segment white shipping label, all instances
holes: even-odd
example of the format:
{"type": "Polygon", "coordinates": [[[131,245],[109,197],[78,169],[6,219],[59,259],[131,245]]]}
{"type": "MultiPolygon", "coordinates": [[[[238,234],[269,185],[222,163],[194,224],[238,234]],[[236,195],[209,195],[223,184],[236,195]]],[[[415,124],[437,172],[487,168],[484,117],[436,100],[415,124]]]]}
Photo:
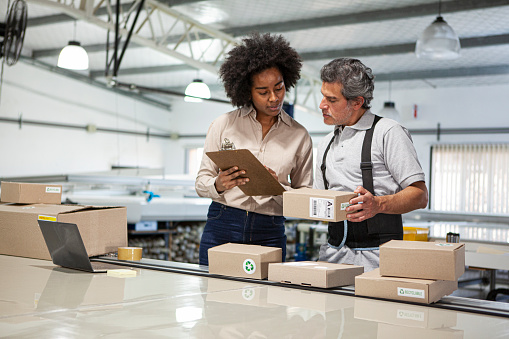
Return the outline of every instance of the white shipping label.
{"type": "Polygon", "coordinates": [[[409,297],[415,298],[419,298],[424,299],[425,297],[425,291],[423,290],[417,289],[413,289],[407,288],[397,287],[397,292],[398,296],[409,297]]]}
{"type": "Polygon", "coordinates": [[[320,218],[325,219],[334,219],[334,199],[316,198],[310,198],[310,217],[320,218]]]}
{"type": "Polygon", "coordinates": [[[61,188],[59,187],[46,187],[46,193],[59,193],[61,192],[61,188]]]}

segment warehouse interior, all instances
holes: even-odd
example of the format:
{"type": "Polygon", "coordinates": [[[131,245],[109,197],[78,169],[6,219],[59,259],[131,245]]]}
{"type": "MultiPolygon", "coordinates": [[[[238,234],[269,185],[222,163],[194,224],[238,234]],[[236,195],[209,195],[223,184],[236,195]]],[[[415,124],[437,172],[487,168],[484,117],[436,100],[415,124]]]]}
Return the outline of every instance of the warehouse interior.
{"type": "MultiPolygon", "coordinates": [[[[100,336],[116,337],[128,333],[132,336],[259,338],[272,337],[408,337],[409,332],[424,337],[471,338],[508,336],[509,290],[509,113],[509,0],[375,0],[340,1],[326,0],[235,1],[231,0],[72,0],[0,0],[0,22],[3,36],[2,63],[0,86],[0,180],[62,185],[62,204],[126,207],[128,245],[143,247],[144,264],[157,268],[135,267],[137,278],[116,278],[55,267],[49,262],[0,254],[0,265],[13,279],[0,279],[0,336],[25,337],[40,333],[43,337],[100,336]],[[206,276],[206,269],[197,265],[199,241],[211,199],[197,197],[194,185],[207,131],[213,120],[232,109],[217,72],[227,52],[251,32],[282,34],[303,58],[301,80],[286,94],[287,107],[311,135],[314,149],[333,127],[324,124],[320,108],[320,68],[337,57],[356,57],[373,70],[376,85],[371,110],[382,115],[387,102],[395,104],[398,122],[409,130],[425,176],[430,198],[428,207],[403,215],[404,226],[425,234],[428,241],[444,241],[450,232],[460,235],[460,241],[466,243],[466,270],[455,292],[438,303],[425,306],[354,297],[351,289],[318,291],[253,282],[248,279],[221,279],[206,276]],[[415,56],[416,43],[425,29],[440,15],[459,37],[461,49],[457,58],[449,60],[429,60],[415,56]],[[71,41],[78,41],[88,55],[88,69],[75,71],[57,66],[60,52],[71,41]],[[186,101],[185,90],[194,79],[199,79],[210,88],[210,98],[195,102],[186,101]],[[384,313],[396,312],[403,307],[409,316],[427,320],[416,326],[381,319],[384,313]],[[15,35],[10,46],[6,31],[15,35]],[[435,327],[429,319],[443,319],[435,327]]],[[[327,241],[327,223],[287,218],[287,261],[316,260],[319,246],[327,241]]]]}

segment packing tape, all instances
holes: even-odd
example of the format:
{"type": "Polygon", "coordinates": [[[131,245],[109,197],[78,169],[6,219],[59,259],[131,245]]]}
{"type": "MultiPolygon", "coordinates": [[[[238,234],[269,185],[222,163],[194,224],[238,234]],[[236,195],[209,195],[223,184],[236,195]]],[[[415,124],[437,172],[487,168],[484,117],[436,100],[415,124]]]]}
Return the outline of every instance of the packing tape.
{"type": "Polygon", "coordinates": [[[142,248],[140,247],[118,247],[118,259],[121,260],[125,260],[136,261],[141,260],[142,256],[142,248]]]}

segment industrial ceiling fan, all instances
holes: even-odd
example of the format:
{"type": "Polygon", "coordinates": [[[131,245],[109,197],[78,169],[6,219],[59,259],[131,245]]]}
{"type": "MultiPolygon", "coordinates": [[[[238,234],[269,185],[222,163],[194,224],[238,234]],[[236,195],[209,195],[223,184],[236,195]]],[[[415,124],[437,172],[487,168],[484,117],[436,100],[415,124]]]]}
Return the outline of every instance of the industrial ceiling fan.
{"type": "Polygon", "coordinates": [[[4,58],[3,62],[6,62],[9,66],[13,66],[19,59],[23,45],[27,22],[27,6],[25,0],[16,0],[9,6],[4,23],[0,23],[0,37],[4,37],[0,44],[0,58],[4,58]]]}

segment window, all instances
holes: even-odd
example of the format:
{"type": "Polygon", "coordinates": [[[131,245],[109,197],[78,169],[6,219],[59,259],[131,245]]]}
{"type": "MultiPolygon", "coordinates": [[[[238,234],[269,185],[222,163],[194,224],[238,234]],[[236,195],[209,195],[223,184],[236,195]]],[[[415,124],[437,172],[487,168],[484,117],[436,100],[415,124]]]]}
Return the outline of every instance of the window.
{"type": "Polygon", "coordinates": [[[438,211],[495,214],[509,214],[509,144],[471,144],[467,145],[436,145],[432,147],[432,168],[431,178],[432,182],[431,193],[431,209],[438,211]]]}
{"type": "Polygon", "coordinates": [[[192,176],[196,176],[200,166],[204,150],[203,147],[199,147],[201,148],[187,148],[186,151],[186,164],[185,173],[190,175],[192,176]]]}

